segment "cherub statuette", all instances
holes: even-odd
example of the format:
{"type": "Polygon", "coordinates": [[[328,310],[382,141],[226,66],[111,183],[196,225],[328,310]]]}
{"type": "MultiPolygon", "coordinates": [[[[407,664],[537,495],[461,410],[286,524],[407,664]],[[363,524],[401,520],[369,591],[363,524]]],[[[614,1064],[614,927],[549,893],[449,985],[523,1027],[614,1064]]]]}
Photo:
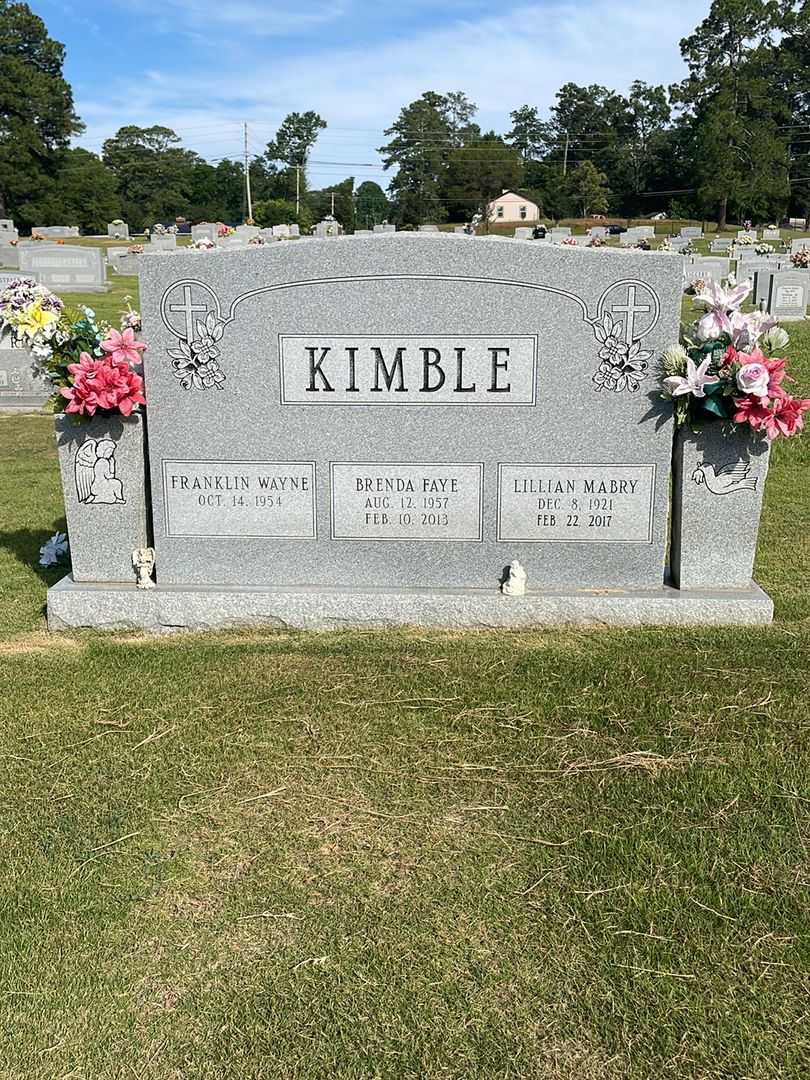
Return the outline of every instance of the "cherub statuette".
{"type": "Polygon", "coordinates": [[[510,565],[508,579],[502,584],[501,589],[503,594],[513,596],[522,596],[526,594],[527,573],[518,560],[513,560],[510,565]]]}
{"type": "Polygon", "coordinates": [[[155,552],[153,548],[143,548],[135,549],[132,554],[132,563],[136,576],[136,587],[139,589],[151,589],[155,587],[152,576],[155,564],[155,552]]]}

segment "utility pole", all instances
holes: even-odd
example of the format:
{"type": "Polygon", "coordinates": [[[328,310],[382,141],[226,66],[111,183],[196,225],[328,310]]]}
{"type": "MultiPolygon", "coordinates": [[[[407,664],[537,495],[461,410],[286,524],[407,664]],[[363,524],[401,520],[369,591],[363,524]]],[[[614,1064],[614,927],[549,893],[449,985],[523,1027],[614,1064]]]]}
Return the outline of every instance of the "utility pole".
{"type": "Polygon", "coordinates": [[[252,220],[253,216],[252,209],[252,203],[249,168],[248,135],[248,125],[246,121],[244,124],[244,167],[246,192],[247,214],[248,220],[252,220]]]}
{"type": "Polygon", "coordinates": [[[335,209],[335,194],[333,191],[331,194],[331,216],[334,217],[335,209]]]}
{"type": "Polygon", "coordinates": [[[565,137],[564,159],[563,164],[563,176],[566,176],[567,172],[567,168],[569,147],[569,134],[566,130],[565,137]]]}
{"type": "Polygon", "coordinates": [[[301,166],[299,165],[294,166],[296,173],[296,217],[298,217],[300,212],[300,176],[301,166]]]}

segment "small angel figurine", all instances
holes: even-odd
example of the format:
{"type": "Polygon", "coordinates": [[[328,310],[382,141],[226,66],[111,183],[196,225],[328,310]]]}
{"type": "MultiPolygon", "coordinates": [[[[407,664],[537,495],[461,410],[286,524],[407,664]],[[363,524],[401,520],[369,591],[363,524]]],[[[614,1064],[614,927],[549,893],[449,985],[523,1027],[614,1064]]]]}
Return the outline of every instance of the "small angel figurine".
{"type": "Polygon", "coordinates": [[[513,596],[522,596],[526,594],[527,573],[518,560],[514,560],[510,563],[508,580],[502,584],[501,589],[503,594],[513,596]]]}
{"type": "Polygon", "coordinates": [[[153,548],[143,548],[135,549],[132,554],[132,563],[136,576],[136,588],[141,589],[151,589],[155,587],[154,583],[151,576],[155,565],[155,552],[153,548]]]}

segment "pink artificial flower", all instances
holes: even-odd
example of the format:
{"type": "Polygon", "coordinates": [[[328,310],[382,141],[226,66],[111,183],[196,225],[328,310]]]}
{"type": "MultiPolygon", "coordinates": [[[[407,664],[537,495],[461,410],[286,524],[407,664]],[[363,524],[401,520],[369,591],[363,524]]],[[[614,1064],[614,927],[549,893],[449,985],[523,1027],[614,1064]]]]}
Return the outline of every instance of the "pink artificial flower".
{"type": "Polygon", "coordinates": [[[703,341],[717,340],[722,334],[732,334],[732,324],[725,312],[718,308],[709,312],[699,320],[697,328],[698,338],[703,341]]]}
{"type": "Polygon", "coordinates": [[[72,386],[60,388],[60,394],[68,401],[64,412],[94,415],[98,409],[108,411],[119,411],[126,417],[130,416],[135,405],[147,403],[143,394],[143,380],[124,361],[116,361],[109,355],[96,360],[86,353],[81,353],[79,364],[67,365],[72,381],[72,386]]]}
{"type": "Polygon", "coordinates": [[[757,397],[746,397],[733,400],[736,408],[733,418],[734,422],[738,424],[747,423],[753,431],[763,431],[771,415],[767,401],[757,397]]]}
{"type": "Polygon", "coordinates": [[[768,396],[772,398],[785,396],[785,392],[781,385],[784,379],[788,377],[785,369],[786,361],[784,358],[776,358],[772,359],[763,359],[763,362],[769,373],[768,396]]]}
{"type": "MultiPolygon", "coordinates": [[[[741,365],[741,369],[754,365],[768,372],[767,388],[764,393],[757,395],[769,398],[784,397],[786,392],[782,389],[781,384],[787,376],[785,368],[786,360],[782,358],[768,359],[759,348],[754,349],[749,353],[739,352],[729,346],[724,357],[724,364],[730,365],[736,363],[741,365]]],[[[741,371],[738,375],[738,385],[743,392],[758,394],[750,385],[743,385],[740,381],[741,371]]]]}
{"type": "Polygon", "coordinates": [[[737,372],[736,381],[738,389],[748,395],[764,398],[768,398],[768,392],[770,373],[763,363],[757,362],[750,362],[742,365],[737,372]]]}
{"type": "Polygon", "coordinates": [[[702,341],[715,340],[723,334],[732,335],[734,329],[731,316],[736,313],[751,290],[751,282],[745,282],[727,289],[715,281],[710,280],[704,283],[695,298],[695,304],[707,308],[707,313],[698,321],[698,336],[702,341]]]}
{"type": "Polygon", "coordinates": [[[126,328],[122,333],[111,327],[108,337],[100,343],[102,350],[110,355],[113,361],[135,364],[141,363],[140,352],[146,348],[146,344],[135,339],[135,331],[131,328],[126,328]]]}
{"type": "Polygon", "coordinates": [[[770,442],[779,436],[790,437],[801,431],[804,425],[803,414],[810,409],[810,399],[797,399],[783,393],[768,404],[766,399],[751,397],[735,399],[736,411],[733,418],[736,423],[748,423],[752,430],[764,433],[770,442]]]}
{"type": "Polygon", "coordinates": [[[810,399],[797,399],[785,394],[773,401],[771,414],[765,429],[767,437],[770,442],[778,436],[791,437],[803,429],[804,425],[803,414],[810,409],[810,399]]]}

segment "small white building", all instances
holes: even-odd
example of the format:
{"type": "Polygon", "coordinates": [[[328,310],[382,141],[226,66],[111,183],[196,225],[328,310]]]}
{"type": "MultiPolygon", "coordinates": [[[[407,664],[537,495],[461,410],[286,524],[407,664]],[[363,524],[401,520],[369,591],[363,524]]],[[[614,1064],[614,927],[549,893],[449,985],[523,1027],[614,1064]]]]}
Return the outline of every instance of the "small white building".
{"type": "Polygon", "coordinates": [[[488,212],[490,221],[495,223],[502,222],[508,224],[513,224],[540,221],[540,211],[538,206],[526,197],[513,191],[506,190],[488,205],[488,212]]]}

